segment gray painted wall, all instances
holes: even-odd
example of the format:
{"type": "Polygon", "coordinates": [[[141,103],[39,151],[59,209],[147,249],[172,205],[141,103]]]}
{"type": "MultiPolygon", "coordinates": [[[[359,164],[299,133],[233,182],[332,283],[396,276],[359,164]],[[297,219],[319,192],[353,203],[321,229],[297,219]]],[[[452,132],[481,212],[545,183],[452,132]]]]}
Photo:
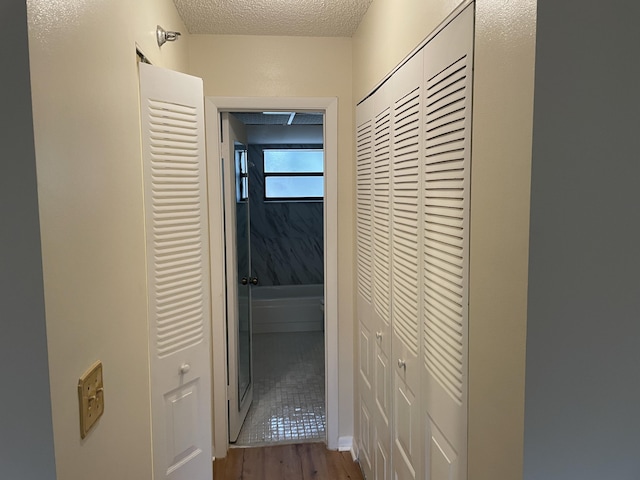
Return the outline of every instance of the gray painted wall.
{"type": "Polygon", "coordinates": [[[26,2],[13,1],[0,3],[0,16],[3,20],[4,41],[0,42],[0,60],[3,66],[2,83],[0,90],[0,141],[2,145],[0,183],[0,216],[2,224],[0,228],[0,366],[2,389],[0,396],[0,478],[11,480],[36,479],[41,480],[56,479],[55,468],[47,354],[35,159],[31,106],[26,9],[26,2]]]}
{"type": "Polygon", "coordinates": [[[634,2],[599,2],[539,0],[538,7],[531,211],[525,418],[525,480],[565,480],[640,479],[640,52],[640,31],[637,22],[640,17],[640,7],[634,2]]]}

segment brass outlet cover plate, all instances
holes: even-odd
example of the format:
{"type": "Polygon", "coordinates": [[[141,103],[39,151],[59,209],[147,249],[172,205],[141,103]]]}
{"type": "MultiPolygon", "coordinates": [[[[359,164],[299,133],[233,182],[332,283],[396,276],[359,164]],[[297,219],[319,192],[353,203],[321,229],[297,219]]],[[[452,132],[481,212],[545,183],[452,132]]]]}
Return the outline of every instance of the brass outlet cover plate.
{"type": "Polygon", "coordinates": [[[104,411],[104,397],[103,376],[102,363],[97,360],[80,378],[78,384],[78,391],[80,411],[80,424],[81,438],[85,438],[88,433],[102,415],[104,411]]]}

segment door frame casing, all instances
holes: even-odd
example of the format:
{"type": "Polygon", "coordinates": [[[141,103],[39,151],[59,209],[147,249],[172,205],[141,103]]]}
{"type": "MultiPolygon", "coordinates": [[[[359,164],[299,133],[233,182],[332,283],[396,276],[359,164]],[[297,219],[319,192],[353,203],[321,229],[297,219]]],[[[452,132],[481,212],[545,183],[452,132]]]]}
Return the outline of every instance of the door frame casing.
{"type": "Polygon", "coordinates": [[[334,97],[205,97],[205,125],[207,141],[207,174],[209,211],[212,321],[211,335],[212,355],[212,377],[213,457],[224,458],[228,449],[227,354],[226,340],[221,342],[214,340],[227,338],[226,326],[224,212],[220,158],[220,111],[311,111],[324,113],[325,189],[323,222],[324,226],[325,373],[326,431],[327,447],[336,450],[339,446],[338,416],[339,412],[338,343],[338,205],[338,99],[334,97]]]}

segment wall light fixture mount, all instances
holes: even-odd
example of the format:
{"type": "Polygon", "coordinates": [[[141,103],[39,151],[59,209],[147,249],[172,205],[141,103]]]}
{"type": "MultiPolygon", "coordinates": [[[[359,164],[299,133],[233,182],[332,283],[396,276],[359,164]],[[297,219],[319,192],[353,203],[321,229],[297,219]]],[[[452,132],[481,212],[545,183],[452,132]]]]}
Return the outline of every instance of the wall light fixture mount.
{"type": "Polygon", "coordinates": [[[181,34],[180,32],[170,31],[165,31],[162,27],[158,25],[156,31],[156,35],[158,46],[160,47],[169,40],[171,42],[176,40],[181,34]]]}

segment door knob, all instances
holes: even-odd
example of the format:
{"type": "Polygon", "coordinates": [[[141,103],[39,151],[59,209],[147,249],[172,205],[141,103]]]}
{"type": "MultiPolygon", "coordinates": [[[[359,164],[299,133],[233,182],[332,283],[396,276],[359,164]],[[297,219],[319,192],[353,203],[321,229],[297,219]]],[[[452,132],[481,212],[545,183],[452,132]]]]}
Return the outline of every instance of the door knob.
{"type": "Polygon", "coordinates": [[[247,285],[249,283],[249,279],[248,281],[247,277],[243,277],[241,280],[241,284],[243,285],[247,285]]]}
{"type": "Polygon", "coordinates": [[[190,364],[186,363],[184,365],[183,363],[180,369],[180,372],[181,374],[185,374],[189,372],[191,367],[190,368],[190,364]]]}
{"type": "Polygon", "coordinates": [[[258,278],[256,277],[251,277],[250,280],[249,280],[252,285],[257,285],[258,283],[258,278]]]}
{"type": "Polygon", "coordinates": [[[378,331],[376,333],[376,339],[380,340],[381,338],[382,340],[382,332],[378,331]]]}
{"type": "Polygon", "coordinates": [[[406,369],[406,364],[405,360],[399,358],[397,363],[399,368],[401,368],[406,369]]]}

